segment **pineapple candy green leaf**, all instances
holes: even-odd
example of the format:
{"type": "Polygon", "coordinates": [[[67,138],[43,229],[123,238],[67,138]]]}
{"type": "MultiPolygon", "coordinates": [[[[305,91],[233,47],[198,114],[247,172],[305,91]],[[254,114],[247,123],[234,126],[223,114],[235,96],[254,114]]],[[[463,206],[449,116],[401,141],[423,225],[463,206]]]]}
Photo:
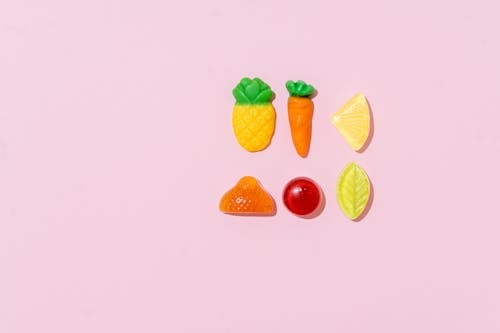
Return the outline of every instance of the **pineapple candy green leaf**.
{"type": "Polygon", "coordinates": [[[265,104],[270,103],[274,95],[268,84],[267,84],[259,78],[252,79],[245,77],[239,82],[233,90],[233,95],[236,100],[236,104],[265,104]]]}

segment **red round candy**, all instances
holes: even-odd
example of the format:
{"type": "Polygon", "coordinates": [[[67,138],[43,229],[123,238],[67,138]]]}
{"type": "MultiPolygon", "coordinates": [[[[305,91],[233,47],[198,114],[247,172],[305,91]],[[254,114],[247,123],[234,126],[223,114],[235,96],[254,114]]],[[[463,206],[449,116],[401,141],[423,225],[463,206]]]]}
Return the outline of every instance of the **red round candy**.
{"type": "Polygon", "coordinates": [[[304,216],[313,213],[319,206],[321,199],[321,192],[319,188],[311,179],[302,177],[291,179],[285,187],[283,194],[283,200],[286,207],[293,213],[300,216],[304,216]]]}

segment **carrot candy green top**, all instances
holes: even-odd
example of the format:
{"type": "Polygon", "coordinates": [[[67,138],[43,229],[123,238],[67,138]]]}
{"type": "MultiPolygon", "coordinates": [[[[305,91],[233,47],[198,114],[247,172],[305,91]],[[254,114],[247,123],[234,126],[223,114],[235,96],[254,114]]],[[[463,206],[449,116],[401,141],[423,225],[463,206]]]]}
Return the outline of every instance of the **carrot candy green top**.
{"type": "Polygon", "coordinates": [[[265,104],[270,103],[272,99],[274,94],[269,85],[264,82],[259,78],[251,79],[245,76],[233,90],[232,93],[236,100],[236,104],[265,104]]]}
{"type": "Polygon", "coordinates": [[[301,80],[295,82],[291,80],[290,80],[286,82],[286,87],[290,94],[290,96],[301,97],[309,97],[314,94],[315,90],[315,89],[312,85],[308,84],[301,80]]]}

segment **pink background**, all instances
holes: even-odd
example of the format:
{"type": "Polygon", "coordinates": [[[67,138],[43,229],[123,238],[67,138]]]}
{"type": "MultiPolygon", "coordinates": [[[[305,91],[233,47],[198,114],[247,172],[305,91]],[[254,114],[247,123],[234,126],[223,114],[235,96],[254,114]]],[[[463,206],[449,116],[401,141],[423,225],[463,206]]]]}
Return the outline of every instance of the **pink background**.
{"type": "Polygon", "coordinates": [[[500,227],[498,213],[500,146],[498,97],[500,90],[500,2],[496,0],[458,1],[229,1],[68,1],[2,0],[0,10],[0,333],[150,332],[263,333],[336,332],[500,332],[500,227]],[[277,127],[272,145],[263,152],[251,155],[238,146],[231,130],[232,87],[246,75],[262,77],[276,91],[277,127]],[[285,80],[302,78],[318,87],[310,158],[302,160],[294,153],[287,122],[285,80]],[[278,215],[267,219],[228,217],[218,211],[219,197],[243,175],[256,175],[278,203],[278,215]],[[364,92],[371,102],[376,127],[372,143],[362,155],[352,152],[329,121],[329,116],[355,92],[364,92]],[[375,196],[371,210],[361,223],[348,222],[336,205],[334,191],[337,174],[348,161],[360,162],[373,181],[375,196]],[[285,211],[280,195],[286,181],[300,175],[312,177],[322,186],[328,200],[323,215],[307,222],[285,211]]]}

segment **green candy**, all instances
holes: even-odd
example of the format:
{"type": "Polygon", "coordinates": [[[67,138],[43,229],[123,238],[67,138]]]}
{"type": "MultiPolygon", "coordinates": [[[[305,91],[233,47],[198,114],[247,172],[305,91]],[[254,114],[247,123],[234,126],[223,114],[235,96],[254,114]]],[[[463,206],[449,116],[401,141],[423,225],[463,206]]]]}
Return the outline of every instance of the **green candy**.
{"type": "Polygon", "coordinates": [[[369,200],[371,191],[369,178],[366,173],[358,164],[351,162],[342,170],[337,182],[337,200],[340,207],[343,212],[349,219],[354,220],[361,216],[366,207],[369,200]]]}
{"type": "Polygon", "coordinates": [[[314,94],[315,90],[315,89],[312,85],[308,84],[301,80],[299,80],[295,82],[291,80],[290,80],[286,82],[286,87],[291,96],[300,97],[309,97],[314,94]]]}
{"type": "Polygon", "coordinates": [[[269,88],[271,87],[259,78],[251,79],[245,76],[238,84],[233,90],[232,93],[236,100],[236,104],[265,104],[270,103],[274,95],[273,91],[269,88]]]}

